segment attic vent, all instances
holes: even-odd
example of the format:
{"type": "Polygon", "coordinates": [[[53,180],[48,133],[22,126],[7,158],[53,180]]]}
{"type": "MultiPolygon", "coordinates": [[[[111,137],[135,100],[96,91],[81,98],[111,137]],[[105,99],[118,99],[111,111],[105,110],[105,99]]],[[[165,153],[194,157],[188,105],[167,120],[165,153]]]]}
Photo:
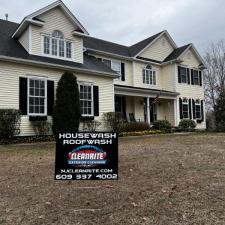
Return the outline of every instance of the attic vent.
{"type": "Polygon", "coordinates": [[[162,46],[165,46],[166,42],[164,38],[162,40],[162,46]]]}

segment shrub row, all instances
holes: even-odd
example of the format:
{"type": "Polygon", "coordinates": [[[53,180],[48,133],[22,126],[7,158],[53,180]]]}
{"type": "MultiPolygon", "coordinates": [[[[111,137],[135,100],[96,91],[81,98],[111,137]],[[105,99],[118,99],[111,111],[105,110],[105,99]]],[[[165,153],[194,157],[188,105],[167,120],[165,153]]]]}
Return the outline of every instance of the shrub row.
{"type": "Polygon", "coordinates": [[[0,109],[0,140],[3,139],[7,139],[11,138],[15,135],[17,135],[21,132],[20,131],[21,114],[19,110],[11,109],[0,109]]]}

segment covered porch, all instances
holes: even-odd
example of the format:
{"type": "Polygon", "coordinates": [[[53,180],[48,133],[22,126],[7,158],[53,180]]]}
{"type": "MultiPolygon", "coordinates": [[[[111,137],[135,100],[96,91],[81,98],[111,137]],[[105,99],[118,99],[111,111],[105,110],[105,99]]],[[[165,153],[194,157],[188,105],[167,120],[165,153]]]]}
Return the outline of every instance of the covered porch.
{"type": "Polygon", "coordinates": [[[160,90],[149,89],[124,86],[119,85],[115,86],[115,112],[121,112],[124,118],[129,122],[135,122],[133,121],[142,122],[146,122],[150,124],[157,120],[167,120],[173,125],[171,126],[176,126],[177,110],[177,96],[179,93],[160,90]]]}

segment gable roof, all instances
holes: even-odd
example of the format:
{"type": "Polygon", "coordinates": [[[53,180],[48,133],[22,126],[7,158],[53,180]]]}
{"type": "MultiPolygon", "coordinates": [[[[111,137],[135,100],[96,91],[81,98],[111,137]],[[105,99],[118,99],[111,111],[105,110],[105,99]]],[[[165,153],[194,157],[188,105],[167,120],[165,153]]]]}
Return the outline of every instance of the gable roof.
{"type": "Polygon", "coordinates": [[[165,62],[171,61],[176,59],[188,48],[190,44],[189,44],[182,46],[178,48],[174,49],[174,51],[164,59],[164,63],[165,62]]]}
{"type": "Polygon", "coordinates": [[[163,32],[163,31],[156,34],[141,41],[131,46],[130,47],[130,52],[132,56],[134,56],[140,52],[142,50],[155,39],[163,33],[163,32]]]}
{"type": "Polygon", "coordinates": [[[192,49],[194,52],[196,56],[199,60],[201,62],[199,66],[205,67],[205,63],[203,59],[200,55],[197,50],[192,43],[185,45],[178,48],[173,51],[170,55],[165,58],[163,62],[165,63],[171,61],[176,60],[180,60],[183,54],[190,49],[192,49]]]}
{"type": "Polygon", "coordinates": [[[44,13],[45,13],[54,8],[59,7],[60,7],[65,14],[72,22],[77,28],[75,28],[79,30],[84,34],[89,35],[89,33],[87,31],[77,19],[73,14],[66,6],[61,0],[59,0],[29,15],[24,18],[17,29],[13,34],[12,37],[14,38],[18,38],[30,23],[40,26],[43,26],[45,22],[37,18],[39,16],[44,13]]]}
{"type": "Polygon", "coordinates": [[[84,54],[84,64],[64,60],[41,56],[31,55],[27,52],[19,42],[11,37],[14,31],[18,28],[19,24],[3,20],[0,19],[0,60],[12,59],[10,60],[25,62],[33,64],[39,64],[52,66],[71,69],[82,71],[86,71],[94,73],[104,74],[116,77],[118,76],[115,71],[111,70],[108,66],[96,59],[95,57],[84,54]]]}
{"type": "Polygon", "coordinates": [[[135,57],[146,48],[149,46],[160,37],[165,34],[174,48],[178,48],[177,47],[175,43],[170,36],[167,31],[162,31],[141,41],[133,45],[129,46],[122,45],[114,43],[100,39],[88,36],[87,35],[84,39],[84,45],[87,49],[94,50],[101,52],[105,52],[122,56],[129,57],[135,57]]]}

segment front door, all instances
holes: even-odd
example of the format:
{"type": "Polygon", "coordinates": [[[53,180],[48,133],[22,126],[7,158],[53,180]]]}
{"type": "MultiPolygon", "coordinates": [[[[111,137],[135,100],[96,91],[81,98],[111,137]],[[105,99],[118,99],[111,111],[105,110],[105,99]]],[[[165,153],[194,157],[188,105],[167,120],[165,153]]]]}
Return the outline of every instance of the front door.
{"type": "Polygon", "coordinates": [[[121,96],[117,95],[115,97],[115,112],[120,112],[123,116],[126,120],[126,100],[125,96],[121,96]]]}

